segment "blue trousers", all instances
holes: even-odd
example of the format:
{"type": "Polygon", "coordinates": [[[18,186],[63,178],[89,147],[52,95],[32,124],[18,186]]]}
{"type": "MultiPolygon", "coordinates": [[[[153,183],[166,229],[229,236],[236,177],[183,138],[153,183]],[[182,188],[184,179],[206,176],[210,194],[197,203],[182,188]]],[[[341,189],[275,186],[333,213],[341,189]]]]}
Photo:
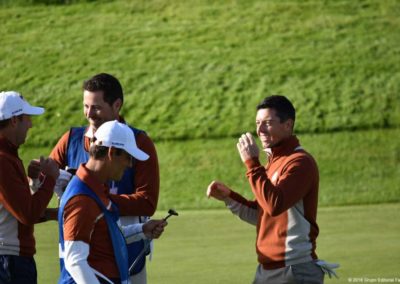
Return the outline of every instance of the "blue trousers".
{"type": "Polygon", "coordinates": [[[36,264],[33,257],[29,257],[10,255],[0,255],[0,284],[37,284],[37,275],[36,264]]]}

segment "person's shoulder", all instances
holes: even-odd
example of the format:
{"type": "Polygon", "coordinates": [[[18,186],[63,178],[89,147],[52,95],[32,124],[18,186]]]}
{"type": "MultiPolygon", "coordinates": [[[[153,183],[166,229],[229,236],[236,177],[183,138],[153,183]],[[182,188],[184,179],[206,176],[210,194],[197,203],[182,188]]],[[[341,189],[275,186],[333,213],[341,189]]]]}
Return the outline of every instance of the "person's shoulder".
{"type": "Polygon", "coordinates": [[[128,124],[129,127],[134,131],[135,135],[136,142],[139,144],[140,142],[145,143],[145,142],[149,142],[153,144],[153,142],[152,140],[146,131],[142,129],[140,129],[128,124]]]}
{"type": "Polygon", "coordinates": [[[89,207],[97,205],[96,201],[94,199],[87,195],[83,194],[79,194],[70,198],[67,202],[66,207],[76,207],[74,208],[83,207],[89,207]]]}
{"type": "Polygon", "coordinates": [[[0,164],[3,168],[4,167],[7,165],[14,164],[18,162],[19,160],[19,158],[9,153],[0,151],[0,164]]]}
{"type": "Polygon", "coordinates": [[[305,150],[301,148],[301,149],[294,151],[289,157],[289,161],[294,161],[309,164],[316,165],[316,162],[314,158],[310,153],[305,150]]]}
{"type": "Polygon", "coordinates": [[[126,124],[132,129],[133,132],[134,130],[135,135],[147,135],[146,131],[142,129],[137,127],[130,124],[126,124]]]}

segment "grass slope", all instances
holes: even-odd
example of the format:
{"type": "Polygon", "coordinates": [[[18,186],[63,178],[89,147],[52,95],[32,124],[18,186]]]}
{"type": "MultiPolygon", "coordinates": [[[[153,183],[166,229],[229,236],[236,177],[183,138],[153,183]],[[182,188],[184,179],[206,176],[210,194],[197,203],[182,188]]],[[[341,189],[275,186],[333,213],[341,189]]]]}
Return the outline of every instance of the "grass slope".
{"type": "Polygon", "coordinates": [[[17,89],[32,101],[47,107],[47,112],[35,130],[30,145],[50,146],[69,126],[83,123],[80,86],[83,80],[96,73],[103,71],[112,73],[121,79],[126,93],[124,113],[129,121],[145,129],[157,140],[235,136],[254,125],[254,106],[265,96],[272,93],[281,93],[289,96],[297,107],[299,116],[297,131],[302,132],[320,132],[338,130],[398,126],[400,121],[399,88],[400,33],[400,3],[394,0],[378,1],[373,0],[359,1],[205,1],[122,0],[58,6],[9,7],[0,9],[0,36],[2,43],[0,50],[0,89],[17,89]]]}
{"type": "MultiPolygon", "coordinates": [[[[148,264],[148,275],[149,283],[175,284],[184,283],[202,284],[207,283],[250,283],[254,275],[256,264],[256,257],[254,245],[255,235],[255,228],[242,222],[224,210],[216,210],[190,211],[182,210],[179,217],[170,219],[169,224],[163,237],[155,242],[155,251],[152,262],[148,264]]],[[[320,258],[332,262],[339,262],[342,266],[338,271],[340,279],[326,279],[325,283],[348,283],[348,278],[391,278],[398,277],[398,265],[400,261],[400,242],[398,238],[400,223],[393,221],[400,219],[400,204],[383,204],[377,205],[320,208],[318,218],[320,229],[317,251],[320,258]]],[[[36,257],[39,276],[39,283],[56,283],[58,275],[57,230],[57,225],[53,222],[36,226],[36,234],[38,242],[38,253],[36,257]]],[[[166,212],[159,211],[158,216],[163,217],[166,212]]]]}

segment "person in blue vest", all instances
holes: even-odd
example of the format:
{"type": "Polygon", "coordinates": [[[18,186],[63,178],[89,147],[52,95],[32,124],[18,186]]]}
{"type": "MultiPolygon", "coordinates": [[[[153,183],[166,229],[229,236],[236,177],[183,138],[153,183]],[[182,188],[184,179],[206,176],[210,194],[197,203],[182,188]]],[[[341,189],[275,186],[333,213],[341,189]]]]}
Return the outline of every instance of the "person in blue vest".
{"type": "MultiPolygon", "coordinates": [[[[124,99],[122,87],[120,83],[113,75],[102,73],[94,76],[83,83],[83,111],[88,123],[88,127],[73,127],[62,136],[52,151],[50,157],[57,162],[60,169],[77,169],[81,163],[88,162],[90,144],[98,128],[105,122],[115,120],[126,123],[120,113],[124,99]]],[[[159,193],[159,168],[156,150],[152,141],[145,131],[130,127],[133,131],[138,146],[150,156],[146,161],[134,159],[132,165],[128,167],[120,181],[110,180],[111,199],[119,206],[121,216],[121,223],[125,225],[145,222],[156,210],[159,193]]],[[[131,279],[134,284],[146,284],[145,256],[143,256],[132,271],[131,279]]],[[[145,245],[144,240],[132,242],[128,241],[129,265],[131,265],[145,245]]]]}
{"type": "Polygon", "coordinates": [[[60,201],[60,206],[58,212],[61,274],[59,284],[79,283],[121,283],[126,284],[130,283],[128,269],[128,257],[125,239],[137,240],[142,239],[154,239],[160,237],[167,223],[165,220],[150,220],[144,224],[134,224],[122,226],[119,220],[118,208],[109,197],[110,188],[106,185],[109,180],[118,181],[122,179],[126,169],[132,165],[134,159],[143,161],[149,158],[147,154],[137,147],[132,129],[126,125],[117,121],[109,121],[101,125],[95,134],[96,141],[90,146],[88,162],[80,165],[75,175],[69,183],[60,201]]]}

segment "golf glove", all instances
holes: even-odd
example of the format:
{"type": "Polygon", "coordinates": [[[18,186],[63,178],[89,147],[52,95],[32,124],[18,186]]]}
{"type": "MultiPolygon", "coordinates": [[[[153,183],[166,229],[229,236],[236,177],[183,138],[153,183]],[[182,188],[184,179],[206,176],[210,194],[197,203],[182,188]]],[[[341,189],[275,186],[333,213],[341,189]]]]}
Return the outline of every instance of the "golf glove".
{"type": "Polygon", "coordinates": [[[334,277],[339,278],[336,273],[335,269],[339,268],[340,266],[339,264],[333,263],[329,263],[323,260],[319,260],[315,263],[320,267],[324,274],[326,274],[330,277],[328,278],[332,278],[332,276],[336,276],[334,277]]]}
{"type": "Polygon", "coordinates": [[[59,200],[60,199],[61,199],[66,187],[68,184],[72,176],[72,174],[64,170],[60,169],[59,172],[60,173],[58,179],[56,180],[56,184],[54,188],[54,192],[59,200]]]}
{"type": "Polygon", "coordinates": [[[35,178],[37,179],[29,179],[29,184],[31,191],[32,194],[36,193],[42,184],[42,182],[38,179],[40,178],[35,178]]]}

